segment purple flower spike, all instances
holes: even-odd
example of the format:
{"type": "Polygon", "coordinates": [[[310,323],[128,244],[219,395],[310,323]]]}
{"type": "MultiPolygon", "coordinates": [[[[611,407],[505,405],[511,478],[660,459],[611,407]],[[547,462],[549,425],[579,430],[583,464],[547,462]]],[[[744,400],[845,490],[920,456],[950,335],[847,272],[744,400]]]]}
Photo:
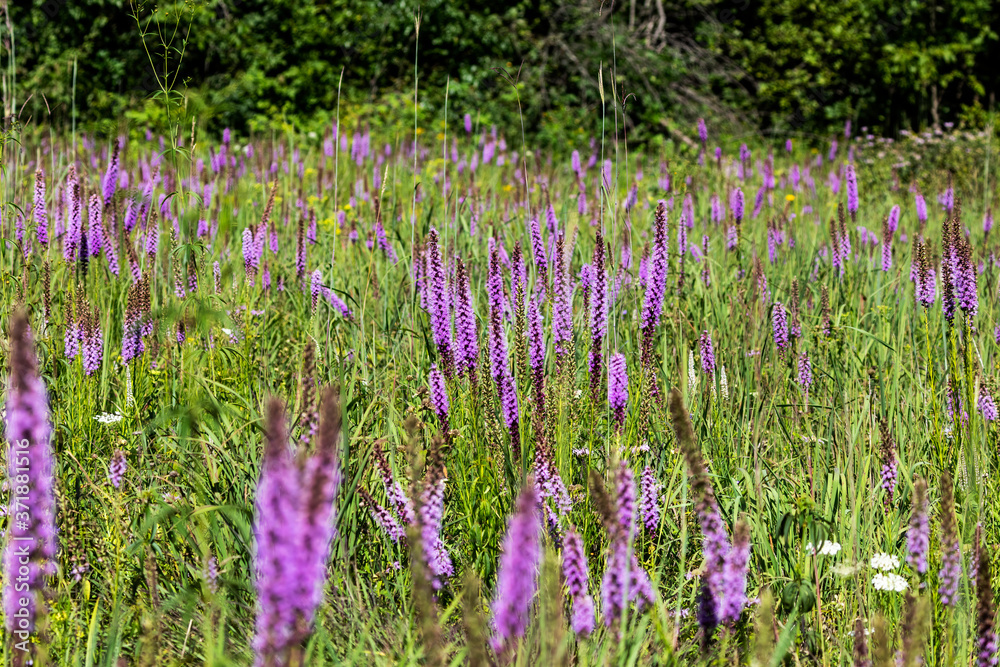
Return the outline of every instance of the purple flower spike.
{"type": "Polygon", "coordinates": [[[980,386],[980,390],[978,403],[980,411],[985,421],[990,422],[996,421],[998,417],[998,411],[997,406],[993,398],[989,392],[984,381],[980,386]]]}
{"type": "Polygon", "coordinates": [[[732,190],[730,197],[729,206],[737,225],[741,224],[744,217],[745,209],[745,200],[743,190],[737,187],[732,190]]]}
{"type": "Polygon", "coordinates": [[[922,194],[918,191],[914,195],[915,208],[918,220],[922,225],[927,222],[927,218],[928,220],[926,201],[922,194]]]}
{"type": "Polygon", "coordinates": [[[338,453],[340,433],[340,413],[333,391],[328,388],[323,399],[316,451],[312,456],[297,462],[288,443],[285,412],[280,400],[272,399],[267,406],[267,432],[261,477],[257,488],[255,525],[255,581],[258,597],[258,609],[253,646],[258,667],[287,664],[293,652],[309,635],[317,607],[321,601],[331,543],[335,534],[334,503],[340,480],[338,453]]]}
{"type": "Polygon", "coordinates": [[[564,236],[560,233],[557,239],[554,265],[553,288],[553,317],[552,328],[554,348],[558,357],[565,357],[570,353],[573,337],[572,304],[572,290],[565,266],[564,251],[564,236]]]}
{"type": "Polygon", "coordinates": [[[496,593],[492,607],[494,632],[491,645],[499,655],[511,648],[527,629],[534,597],[538,586],[537,579],[541,556],[541,522],[538,510],[538,499],[533,480],[529,479],[519,495],[514,515],[510,518],[498,569],[496,593]]]}
{"type": "Polygon", "coordinates": [[[111,483],[116,489],[120,487],[127,469],[127,465],[125,455],[122,450],[116,450],[110,462],[108,478],[111,483]]]}
{"type": "Polygon", "coordinates": [[[16,312],[10,319],[9,383],[7,388],[5,432],[8,444],[8,466],[7,479],[10,484],[12,516],[15,505],[26,519],[10,522],[4,559],[3,601],[7,630],[27,633],[19,636],[24,640],[33,632],[46,577],[54,573],[57,544],[54,491],[54,460],[50,442],[51,428],[46,388],[38,372],[37,360],[28,321],[24,313],[16,312]]]}
{"type": "Polygon", "coordinates": [[[625,422],[625,411],[628,399],[628,380],[625,355],[621,353],[616,353],[609,359],[608,382],[608,396],[609,406],[613,414],[616,432],[621,433],[625,422]]]}
{"type": "Polygon", "coordinates": [[[48,244],[47,214],[45,203],[46,189],[44,173],[42,169],[37,169],[35,176],[34,205],[34,217],[36,228],[36,237],[39,243],[44,246],[48,244]]]}
{"type": "Polygon", "coordinates": [[[776,348],[778,349],[779,353],[783,352],[789,347],[789,332],[787,320],[787,312],[782,303],[775,301],[773,305],[772,314],[773,335],[776,348]]]}
{"type": "Polygon", "coordinates": [[[652,467],[646,466],[642,472],[640,480],[641,484],[640,511],[643,524],[647,531],[655,535],[659,528],[661,516],[660,512],[659,491],[660,486],[657,481],[652,467]]]}
{"type": "Polygon", "coordinates": [[[800,355],[798,362],[798,383],[806,394],[808,393],[813,381],[811,363],[807,352],[803,351],[800,355]]]}
{"type": "Polygon", "coordinates": [[[859,205],[857,177],[854,165],[849,163],[846,168],[847,193],[848,199],[847,209],[852,218],[852,222],[856,221],[856,217],[859,205]]]}
{"type": "Polygon", "coordinates": [[[719,607],[719,621],[725,623],[733,623],[737,621],[746,603],[746,588],[747,570],[751,548],[750,543],[749,528],[745,522],[740,521],[734,526],[732,547],[726,557],[723,572],[723,584],[722,601],[719,607]]]}
{"type": "Polygon", "coordinates": [[[901,210],[899,205],[894,205],[890,211],[888,218],[888,226],[890,234],[895,234],[898,228],[901,210]]]}
{"type": "Polygon", "coordinates": [[[927,482],[921,478],[915,480],[910,523],[907,533],[907,561],[921,576],[927,572],[927,559],[930,542],[930,526],[928,514],[927,482]]]}
{"type": "Polygon", "coordinates": [[[103,181],[102,189],[103,193],[103,202],[104,206],[109,206],[116,190],[119,172],[119,153],[123,142],[116,138],[109,163],[103,181]]]}
{"type": "Polygon", "coordinates": [[[435,411],[442,424],[444,430],[448,431],[448,417],[450,407],[444,377],[437,367],[433,366],[430,372],[430,394],[435,411]]]}
{"type": "Polygon", "coordinates": [[[455,356],[456,372],[461,375],[467,373],[470,377],[474,375],[479,355],[477,323],[473,306],[473,298],[469,282],[468,272],[462,260],[457,259],[457,279],[455,299],[455,356]]]}
{"type": "Polygon", "coordinates": [[[942,475],[941,488],[940,518],[941,532],[941,567],[939,573],[939,592],[942,604],[946,606],[955,606],[958,601],[958,588],[962,574],[961,555],[954,503],[954,490],[951,476],[947,471],[942,475]]]}
{"type": "Polygon", "coordinates": [[[572,601],[571,627],[576,634],[587,635],[594,631],[595,621],[594,601],[588,590],[589,573],[587,559],[582,538],[574,529],[569,529],[563,539],[563,572],[567,588],[572,601]]]}
{"type": "Polygon", "coordinates": [[[431,228],[427,243],[427,276],[429,292],[428,304],[430,313],[431,329],[445,377],[450,377],[453,367],[453,362],[451,348],[451,331],[449,311],[449,304],[445,281],[445,273],[438,244],[438,235],[436,230],[431,228]]]}
{"type": "Polygon", "coordinates": [[[702,368],[705,374],[709,375],[710,377],[714,376],[716,365],[714,350],[711,337],[706,329],[702,334],[700,340],[700,351],[702,368]]]}

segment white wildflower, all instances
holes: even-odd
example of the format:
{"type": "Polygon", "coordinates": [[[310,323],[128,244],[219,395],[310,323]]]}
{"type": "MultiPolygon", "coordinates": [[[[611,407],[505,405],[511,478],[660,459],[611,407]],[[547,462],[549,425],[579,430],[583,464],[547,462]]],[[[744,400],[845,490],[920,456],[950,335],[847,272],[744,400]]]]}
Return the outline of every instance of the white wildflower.
{"type": "Polygon", "coordinates": [[[873,587],[877,590],[883,591],[900,592],[905,591],[908,587],[908,583],[905,578],[894,573],[877,573],[872,580],[873,587]]]}
{"type": "Polygon", "coordinates": [[[727,376],[725,367],[723,364],[721,368],[720,385],[721,389],[722,397],[724,401],[729,401],[729,389],[727,376]]]}
{"type": "Polygon", "coordinates": [[[694,392],[697,379],[693,350],[689,350],[688,371],[688,386],[690,391],[694,392]]]}
{"type": "MultiPolygon", "coordinates": [[[[835,556],[841,551],[842,547],[839,543],[824,540],[820,545],[818,552],[818,555],[823,556],[835,556]]],[[[806,545],[806,550],[812,555],[817,555],[817,551],[811,542],[806,545]]]]}
{"type": "Polygon", "coordinates": [[[118,413],[110,414],[112,413],[101,413],[93,418],[103,424],[111,424],[119,422],[123,419],[123,415],[118,413]]]}
{"type": "Polygon", "coordinates": [[[899,557],[885,553],[877,553],[870,559],[870,566],[876,570],[891,571],[897,569],[900,565],[899,557]]]}

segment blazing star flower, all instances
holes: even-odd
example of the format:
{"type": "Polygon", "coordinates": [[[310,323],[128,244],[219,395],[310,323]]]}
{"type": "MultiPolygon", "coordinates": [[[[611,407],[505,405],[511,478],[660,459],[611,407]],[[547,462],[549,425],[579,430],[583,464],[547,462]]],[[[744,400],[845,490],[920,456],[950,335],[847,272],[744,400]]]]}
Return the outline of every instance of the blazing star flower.
{"type": "Polygon", "coordinates": [[[995,402],[988,390],[985,383],[980,384],[980,390],[978,403],[979,409],[985,421],[989,422],[996,421],[998,417],[998,410],[995,402]]]}
{"type": "Polygon", "coordinates": [[[941,566],[938,577],[940,582],[939,591],[942,603],[947,606],[954,606],[958,600],[958,587],[962,573],[961,556],[954,502],[954,494],[952,478],[946,470],[942,476],[941,489],[940,519],[941,531],[941,566]]]}
{"type": "Polygon", "coordinates": [[[427,276],[429,283],[429,297],[428,301],[433,338],[436,346],[445,377],[449,377],[454,366],[451,348],[451,331],[449,311],[449,304],[445,281],[445,275],[438,243],[438,235],[436,230],[432,228],[429,233],[426,247],[427,257],[427,276]]]}
{"type": "Polygon", "coordinates": [[[588,590],[588,583],[589,577],[587,560],[582,539],[575,530],[569,529],[563,539],[563,574],[572,603],[571,626],[574,632],[581,635],[588,635],[594,630],[595,620],[594,601],[588,590]]]}
{"type": "Polygon", "coordinates": [[[700,349],[701,363],[703,372],[713,378],[715,372],[716,364],[715,356],[711,336],[706,329],[702,334],[700,340],[700,349]]]}
{"type": "Polygon", "coordinates": [[[773,336],[775,345],[779,352],[782,352],[789,347],[789,333],[787,319],[787,312],[784,306],[779,302],[775,301],[772,310],[772,314],[773,336]]]}
{"type": "Polygon", "coordinates": [[[855,168],[853,164],[849,163],[846,168],[847,194],[848,198],[847,211],[851,215],[852,221],[856,221],[856,218],[859,205],[857,179],[855,168]]]}
{"type": "Polygon", "coordinates": [[[55,573],[57,542],[54,489],[54,460],[50,439],[52,429],[50,421],[46,388],[38,371],[38,364],[27,317],[21,312],[15,312],[10,319],[9,377],[7,390],[5,432],[8,444],[8,478],[13,501],[26,518],[10,522],[3,562],[4,572],[3,603],[8,632],[27,633],[13,635],[25,640],[34,630],[46,577],[55,573]]]}
{"type": "Polygon", "coordinates": [[[35,174],[34,207],[34,217],[36,228],[36,237],[39,243],[44,246],[48,243],[47,215],[45,203],[46,189],[44,170],[38,169],[35,174]]]}
{"type": "Polygon", "coordinates": [[[262,473],[257,491],[255,526],[255,562],[258,611],[253,645],[258,666],[286,665],[294,648],[301,645],[310,632],[316,610],[321,602],[331,542],[335,534],[334,502],[340,481],[338,457],[340,422],[340,412],[332,390],[327,390],[322,403],[322,414],[315,454],[297,463],[288,444],[284,408],[277,399],[271,399],[267,411],[267,432],[262,473]]]}
{"type": "Polygon", "coordinates": [[[621,353],[614,353],[609,360],[608,369],[608,400],[613,416],[616,432],[620,433],[624,427],[626,406],[628,401],[628,380],[625,355],[621,353]]]}
{"type": "Polygon", "coordinates": [[[807,394],[813,381],[811,364],[807,352],[803,351],[800,355],[798,362],[798,383],[807,394]]]}
{"type": "Polygon", "coordinates": [[[111,483],[116,489],[120,487],[122,480],[127,469],[127,465],[124,452],[121,450],[116,450],[110,462],[108,477],[111,483]]]}
{"type": "Polygon", "coordinates": [[[915,481],[910,524],[907,533],[907,562],[919,573],[924,575],[927,571],[927,558],[930,542],[930,527],[928,513],[927,484],[921,477],[915,481]]]}
{"type": "Polygon", "coordinates": [[[537,580],[541,556],[541,520],[537,509],[538,500],[533,481],[529,480],[519,495],[514,515],[509,520],[498,570],[496,592],[492,607],[494,632],[492,643],[494,650],[499,654],[505,653],[518,638],[523,636],[529,623],[532,604],[538,585],[537,580]]]}
{"type": "Polygon", "coordinates": [[[650,533],[655,534],[659,528],[660,520],[659,485],[652,467],[646,466],[641,474],[640,483],[641,490],[640,501],[640,511],[643,525],[650,533]]]}
{"type": "Polygon", "coordinates": [[[915,208],[918,220],[922,225],[927,222],[928,217],[927,212],[926,202],[922,194],[918,191],[914,195],[915,208]]]}
{"type": "Polygon", "coordinates": [[[742,222],[745,210],[745,203],[743,191],[737,187],[732,190],[730,194],[729,204],[733,217],[738,225],[742,222]]]}

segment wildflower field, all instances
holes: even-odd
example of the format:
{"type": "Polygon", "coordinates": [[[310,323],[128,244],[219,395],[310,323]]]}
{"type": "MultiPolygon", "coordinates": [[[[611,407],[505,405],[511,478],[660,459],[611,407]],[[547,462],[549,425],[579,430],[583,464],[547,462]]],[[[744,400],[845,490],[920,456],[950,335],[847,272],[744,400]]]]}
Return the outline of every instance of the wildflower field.
{"type": "Polygon", "coordinates": [[[634,149],[614,130],[559,152],[533,151],[517,133],[480,125],[473,114],[433,136],[331,126],[324,135],[202,136],[8,134],[3,145],[0,312],[4,402],[3,662],[18,665],[627,665],[646,664],[997,665],[994,573],[1000,529],[997,417],[1000,263],[990,207],[995,191],[994,136],[955,129],[883,139],[845,129],[836,136],[747,141],[716,136],[702,122],[672,148],[634,149]]]}

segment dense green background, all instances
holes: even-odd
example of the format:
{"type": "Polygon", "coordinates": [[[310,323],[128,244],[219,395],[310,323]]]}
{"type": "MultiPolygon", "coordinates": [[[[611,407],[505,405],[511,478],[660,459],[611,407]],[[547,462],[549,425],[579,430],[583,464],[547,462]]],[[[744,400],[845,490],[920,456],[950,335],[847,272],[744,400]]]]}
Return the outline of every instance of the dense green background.
{"type": "MultiPolygon", "coordinates": [[[[335,113],[340,72],[344,67],[342,98],[349,122],[411,122],[416,34],[413,15],[421,11],[418,66],[424,120],[440,120],[447,87],[451,122],[469,112],[510,132],[517,125],[517,103],[512,89],[492,68],[521,69],[519,91],[527,132],[547,144],[567,129],[593,131],[602,119],[597,74],[601,61],[610,66],[603,79],[609,103],[613,79],[627,97],[627,127],[635,141],[681,128],[690,135],[692,119],[706,115],[717,132],[766,131],[827,134],[846,119],[888,133],[952,121],[987,123],[998,85],[1000,7],[988,1],[804,0],[518,0],[505,3],[471,0],[198,0],[131,6],[127,0],[48,0],[43,3],[12,3],[8,9],[15,34],[17,106],[30,97],[23,114],[69,124],[72,114],[72,62],[77,61],[76,108],[80,122],[103,121],[110,132],[115,119],[127,117],[136,125],[161,122],[160,107],[150,97],[158,88],[133,11],[149,30],[144,43],[162,72],[163,38],[179,24],[173,47],[187,46],[181,61],[174,52],[166,70],[179,73],[175,87],[185,95],[186,111],[207,119],[211,128],[260,129],[287,122],[305,129],[317,129],[335,113]]],[[[9,34],[4,26],[3,68],[9,80],[9,34]]]]}

